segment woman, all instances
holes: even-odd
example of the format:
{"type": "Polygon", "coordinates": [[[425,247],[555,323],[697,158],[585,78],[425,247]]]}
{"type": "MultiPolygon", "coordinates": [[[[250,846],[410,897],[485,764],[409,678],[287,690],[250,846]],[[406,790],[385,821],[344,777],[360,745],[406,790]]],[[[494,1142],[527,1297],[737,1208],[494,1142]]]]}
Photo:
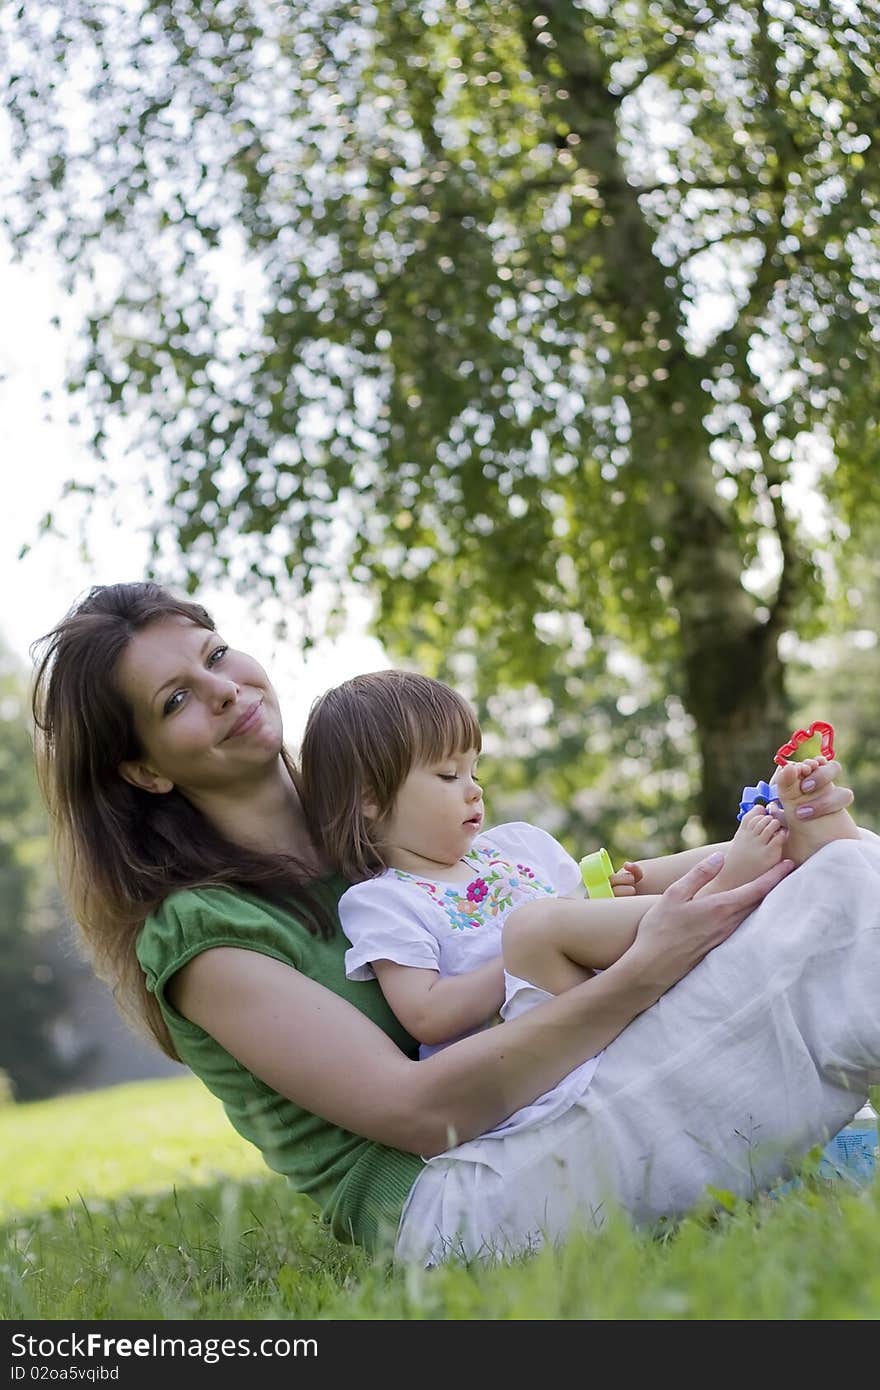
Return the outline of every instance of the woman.
{"type": "MultiPolygon", "coordinates": [[[[620,1204],[637,1222],[680,1213],[699,1199],[707,1184],[745,1193],[770,1184],[800,1155],[850,1119],[880,1074],[880,939],[868,906],[878,864],[874,842],[837,843],[785,881],[790,859],[740,889],[692,900],[720,866],[707,860],[676,883],[644,918],[632,946],[608,970],[518,1018],[470,1037],[422,1062],[373,982],[347,982],[334,908],[346,884],[326,873],[310,837],[273,687],[256,661],[225,646],[204,609],[149,583],[96,587],[45,639],[33,697],[42,785],[50,809],[62,882],[97,967],[127,1014],[146,1021],[158,1043],[191,1068],[222,1101],[232,1123],[298,1190],[311,1193],[337,1236],[377,1248],[394,1238],[398,1257],[432,1263],[452,1252],[504,1254],[603,1219],[606,1203],[620,1204]],[[603,1048],[605,1052],[585,1102],[554,1121],[503,1139],[480,1137],[603,1048]],[[772,902],[740,924],[778,883],[772,902]]],[[[852,798],[832,785],[834,763],[816,772],[815,817],[789,830],[795,858],[808,855],[852,798]]]]}

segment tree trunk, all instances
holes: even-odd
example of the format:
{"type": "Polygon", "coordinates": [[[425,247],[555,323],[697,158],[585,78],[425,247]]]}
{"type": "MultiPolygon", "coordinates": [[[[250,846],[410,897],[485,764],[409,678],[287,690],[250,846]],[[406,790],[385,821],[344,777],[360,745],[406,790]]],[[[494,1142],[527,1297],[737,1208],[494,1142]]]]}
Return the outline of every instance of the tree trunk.
{"type": "Polygon", "coordinates": [[[701,784],[697,807],[709,842],[729,839],[736,829],[736,818],[743,787],[769,778],[774,768],[773,754],[790,735],[792,724],[784,682],[784,671],[778,656],[775,639],[767,627],[755,624],[746,632],[724,627],[721,603],[717,611],[722,623],[714,639],[703,629],[696,634],[683,620],[682,637],[689,650],[685,658],[685,703],[695,722],[701,765],[701,784]]]}
{"type": "Polygon", "coordinates": [[[702,771],[697,807],[709,841],[727,840],[736,828],[736,817],[743,787],[770,778],[773,754],[791,733],[791,709],[786,690],[785,671],[778,652],[778,639],[789,618],[790,587],[783,574],[778,581],[776,600],[768,616],[762,616],[755,598],[742,586],[743,559],[730,518],[717,497],[704,441],[694,438],[695,461],[680,478],[676,496],[669,509],[667,563],[679,620],[683,678],[681,697],[695,724],[702,771]]]}
{"type": "MultiPolygon", "coordinates": [[[[539,7],[550,14],[557,42],[552,55],[535,40],[534,5],[524,7],[529,18],[525,36],[536,72],[564,71],[564,97],[557,114],[578,135],[577,158],[596,178],[606,213],[600,230],[586,233],[584,261],[600,250],[601,266],[597,288],[604,293],[623,333],[638,342],[648,310],[655,314],[657,337],[666,337],[672,346],[662,363],[667,373],[651,390],[666,405],[668,425],[661,440],[656,435],[656,411],[640,412],[639,396],[629,397],[632,456],[652,459],[657,484],[650,501],[656,532],[665,542],[664,566],[679,619],[683,703],[695,722],[702,774],[697,807],[709,841],[726,840],[734,833],[742,788],[772,775],[772,755],[791,733],[790,712],[777,642],[789,616],[794,573],[785,571],[790,552],[783,543],[783,566],[769,618],[762,621],[757,601],[743,586],[743,554],[732,516],[717,493],[704,418],[714,403],[702,383],[706,363],[685,348],[684,314],[673,279],[654,254],[654,237],[620,156],[617,99],[612,95],[603,55],[583,43],[582,16],[553,3],[539,7]]],[[[557,81],[547,81],[548,106],[553,107],[557,81]]]]}

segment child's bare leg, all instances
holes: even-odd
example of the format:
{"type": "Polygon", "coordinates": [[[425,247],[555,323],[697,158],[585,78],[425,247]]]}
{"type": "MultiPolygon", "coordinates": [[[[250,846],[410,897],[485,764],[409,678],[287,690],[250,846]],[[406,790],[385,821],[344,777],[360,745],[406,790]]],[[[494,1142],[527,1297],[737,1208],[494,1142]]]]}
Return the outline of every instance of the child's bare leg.
{"type": "Polygon", "coordinates": [[[563,992],[616,961],[633,943],[637,929],[646,911],[658,900],[654,894],[634,897],[597,900],[545,898],[524,905],[511,914],[503,929],[502,948],[505,970],[554,994],[563,992]]]}
{"type": "Polygon", "coordinates": [[[860,831],[846,809],[826,815],[802,819],[797,814],[798,809],[809,805],[811,795],[802,791],[801,783],[820,763],[816,759],[798,763],[788,763],[780,768],[773,781],[783,806],[788,833],[785,843],[785,855],[797,864],[802,863],[824,845],[838,839],[861,839],[860,831]]]}
{"type": "Polygon", "coordinates": [[[725,862],[716,877],[696,894],[697,898],[737,887],[758,877],[780,861],[786,841],[786,830],[784,825],[769,814],[764,806],[757,805],[744,815],[725,853],[725,862]]]}

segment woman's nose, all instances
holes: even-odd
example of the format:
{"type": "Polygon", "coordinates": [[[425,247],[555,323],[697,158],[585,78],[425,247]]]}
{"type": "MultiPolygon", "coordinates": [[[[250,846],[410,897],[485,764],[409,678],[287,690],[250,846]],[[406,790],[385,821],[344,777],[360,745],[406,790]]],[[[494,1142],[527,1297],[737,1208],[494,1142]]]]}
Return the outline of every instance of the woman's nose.
{"type": "Polygon", "coordinates": [[[211,683],[209,697],[214,708],[220,710],[225,709],[230,703],[234,703],[239,693],[240,688],[236,682],[227,677],[217,675],[211,677],[211,683]]]}

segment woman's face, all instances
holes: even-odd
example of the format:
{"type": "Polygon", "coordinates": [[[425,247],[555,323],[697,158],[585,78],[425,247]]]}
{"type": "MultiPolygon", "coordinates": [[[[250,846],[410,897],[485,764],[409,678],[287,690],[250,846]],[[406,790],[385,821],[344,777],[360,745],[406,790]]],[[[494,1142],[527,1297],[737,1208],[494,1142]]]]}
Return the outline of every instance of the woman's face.
{"type": "Polygon", "coordinates": [[[154,622],[135,635],[118,661],[117,682],[131,709],[142,752],[139,758],[120,765],[121,776],[146,790],[164,794],[174,786],[197,800],[199,794],[233,791],[275,762],[281,749],[283,730],[277,698],[265,672],[253,658],[229,648],[217,634],[176,615],[154,622]]]}

